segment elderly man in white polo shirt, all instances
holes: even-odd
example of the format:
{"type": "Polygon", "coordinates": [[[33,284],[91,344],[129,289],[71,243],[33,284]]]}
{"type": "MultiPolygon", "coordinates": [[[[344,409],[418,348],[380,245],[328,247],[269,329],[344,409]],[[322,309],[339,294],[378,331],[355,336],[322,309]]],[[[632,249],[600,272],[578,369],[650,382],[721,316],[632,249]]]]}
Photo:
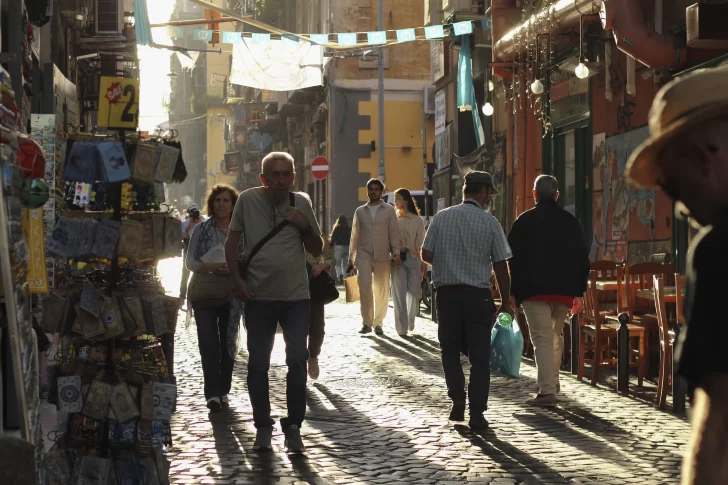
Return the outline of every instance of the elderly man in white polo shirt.
{"type": "Polygon", "coordinates": [[[465,342],[471,367],[467,394],[470,414],[469,425],[471,429],[480,430],[487,428],[489,424],[483,415],[487,408],[490,379],[490,336],[495,306],[491,293],[491,272],[495,272],[502,299],[501,311],[513,314],[509,304],[510,296],[510,278],[506,260],[512,256],[506,237],[497,220],[485,211],[493,194],[497,194],[490,173],[474,171],[465,176],[462,203],[438,212],[431,221],[422,249],[422,259],[432,266],[432,280],[437,291],[438,337],[441,348],[443,369],[449,396],[453,402],[450,421],[464,421],[466,401],[465,379],[460,357],[465,342]]]}

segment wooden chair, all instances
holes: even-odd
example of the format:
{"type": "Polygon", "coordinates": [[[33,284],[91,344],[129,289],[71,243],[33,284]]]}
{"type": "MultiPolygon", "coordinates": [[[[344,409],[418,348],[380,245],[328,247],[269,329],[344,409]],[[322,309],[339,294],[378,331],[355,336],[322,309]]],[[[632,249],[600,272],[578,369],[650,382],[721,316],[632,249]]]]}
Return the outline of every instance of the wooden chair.
{"type": "Polygon", "coordinates": [[[686,276],[681,275],[677,273],[675,274],[676,298],[676,320],[683,325],[687,323],[686,322],[684,314],[684,306],[683,289],[686,288],[686,276]]]}
{"type": "Polygon", "coordinates": [[[619,311],[627,311],[630,317],[630,322],[641,324],[652,325],[656,331],[657,323],[652,302],[635,297],[637,290],[651,290],[653,286],[653,276],[659,276],[666,284],[670,284],[675,271],[673,264],[652,263],[649,262],[623,266],[618,277],[618,284],[620,288],[618,293],[619,305],[619,311]]]}
{"type": "MultiPolygon", "coordinates": [[[[605,317],[617,314],[613,310],[601,310],[600,305],[600,292],[597,287],[599,275],[597,270],[591,269],[589,279],[590,283],[584,298],[584,309],[580,319],[580,340],[579,350],[580,354],[577,380],[583,380],[585,364],[590,364],[592,368],[591,384],[596,385],[599,375],[600,367],[617,367],[616,347],[610,344],[616,343],[618,324],[608,323],[605,317]],[[592,359],[586,358],[589,350],[592,354],[592,359]]],[[[646,350],[645,339],[645,328],[637,325],[629,325],[629,335],[631,340],[637,340],[637,346],[630,346],[630,367],[638,369],[639,386],[642,384],[646,368],[643,364],[645,359],[646,350]]]]}
{"type": "MultiPolygon", "coordinates": [[[[666,310],[664,290],[665,280],[654,275],[653,280],[653,290],[659,330],[660,350],[660,364],[656,402],[658,408],[663,409],[665,405],[668,390],[672,388],[673,358],[673,349],[675,337],[675,333],[671,328],[674,323],[670,321],[666,310]]],[[[679,293],[677,299],[680,300],[679,293]]]]}
{"type": "MultiPolygon", "coordinates": [[[[653,277],[657,276],[667,283],[671,280],[674,273],[674,265],[649,262],[626,265],[618,270],[618,312],[627,312],[630,318],[629,326],[639,325],[647,329],[647,335],[642,343],[646,346],[643,375],[647,375],[649,369],[650,351],[658,353],[660,348],[658,333],[658,323],[653,302],[636,296],[637,290],[653,290],[653,277]]],[[[614,315],[607,318],[611,324],[618,324],[618,317],[614,315]]]]}

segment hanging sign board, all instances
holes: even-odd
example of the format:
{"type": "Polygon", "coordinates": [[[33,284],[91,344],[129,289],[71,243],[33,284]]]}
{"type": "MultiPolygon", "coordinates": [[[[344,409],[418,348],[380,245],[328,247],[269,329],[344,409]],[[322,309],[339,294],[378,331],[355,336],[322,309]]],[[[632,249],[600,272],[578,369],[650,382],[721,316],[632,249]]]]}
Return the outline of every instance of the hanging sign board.
{"type": "Polygon", "coordinates": [[[101,76],[100,80],[99,97],[98,126],[116,129],[136,129],[138,125],[139,101],[139,81],[132,78],[122,78],[101,76]]]}
{"type": "Polygon", "coordinates": [[[445,131],[446,119],[447,115],[446,110],[446,95],[445,91],[438,91],[435,98],[435,135],[440,135],[445,131]]]}

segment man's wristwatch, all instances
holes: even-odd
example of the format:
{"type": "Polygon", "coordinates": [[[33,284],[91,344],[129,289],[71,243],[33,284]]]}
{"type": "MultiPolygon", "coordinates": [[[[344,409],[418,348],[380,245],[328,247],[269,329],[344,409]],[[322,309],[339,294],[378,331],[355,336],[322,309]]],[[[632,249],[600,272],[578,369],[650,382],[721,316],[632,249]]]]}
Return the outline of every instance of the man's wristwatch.
{"type": "Polygon", "coordinates": [[[307,238],[313,235],[313,232],[312,227],[309,226],[306,230],[304,230],[300,231],[301,234],[303,238],[307,238]]]}

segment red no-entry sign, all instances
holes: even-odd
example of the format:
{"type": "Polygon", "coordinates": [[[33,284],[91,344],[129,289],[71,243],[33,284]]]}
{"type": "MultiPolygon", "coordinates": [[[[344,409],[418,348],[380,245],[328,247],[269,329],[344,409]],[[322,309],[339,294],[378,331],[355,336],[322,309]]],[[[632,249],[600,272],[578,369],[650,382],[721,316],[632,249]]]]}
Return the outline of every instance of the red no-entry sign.
{"type": "Polygon", "coordinates": [[[311,171],[314,178],[318,180],[323,180],[327,177],[329,170],[329,162],[324,156],[320,156],[315,158],[312,162],[311,171]]]}

